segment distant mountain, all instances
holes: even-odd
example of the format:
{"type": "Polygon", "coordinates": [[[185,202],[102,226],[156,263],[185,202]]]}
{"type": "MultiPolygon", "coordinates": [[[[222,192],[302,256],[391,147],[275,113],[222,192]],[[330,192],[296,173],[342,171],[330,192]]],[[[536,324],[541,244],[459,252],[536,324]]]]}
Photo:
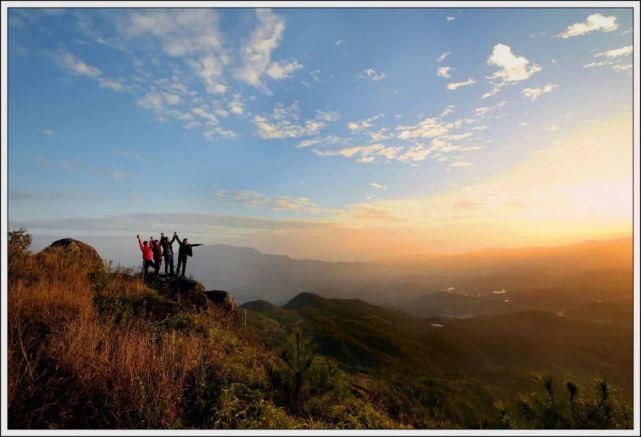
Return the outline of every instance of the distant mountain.
{"type": "Polygon", "coordinates": [[[626,389],[632,387],[632,329],[610,323],[600,324],[540,311],[526,311],[480,316],[468,319],[415,318],[399,311],[370,304],[358,299],[327,299],[311,293],[301,293],[281,307],[262,302],[246,303],[240,307],[247,310],[247,322],[261,332],[268,327],[281,338],[296,325],[319,346],[319,352],[337,359],[351,370],[375,373],[396,372],[423,375],[440,376],[447,379],[477,380],[496,390],[514,394],[527,385],[534,373],[549,373],[576,380],[584,380],[598,373],[626,389]]]}
{"type": "MultiPolygon", "coordinates": [[[[508,295],[501,300],[510,299],[513,308],[518,294],[524,306],[558,311],[574,305],[579,301],[622,299],[632,297],[632,248],[630,238],[617,240],[593,241],[562,247],[489,250],[460,255],[419,257],[391,260],[386,263],[334,262],[292,259],[287,256],[264,254],[254,249],[219,245],[199,247],[188,264],[188,271],[211,288],[231,290],[239,302],[264,299],[277,304],[283,304],[304,290],[328,297],[359,298],[375,303],[409,307],[413,306],[419,297],[448,290],[463,295],[493,298],[492,291],[506,289],[508,295]],[[542,294],[547,296],[542,302],[542,294]]],[[[496,302],[483,303],[484,308],[497,306],[496,302]]],[[[445,297],[451,300],[459,297],[445,297]]]]}

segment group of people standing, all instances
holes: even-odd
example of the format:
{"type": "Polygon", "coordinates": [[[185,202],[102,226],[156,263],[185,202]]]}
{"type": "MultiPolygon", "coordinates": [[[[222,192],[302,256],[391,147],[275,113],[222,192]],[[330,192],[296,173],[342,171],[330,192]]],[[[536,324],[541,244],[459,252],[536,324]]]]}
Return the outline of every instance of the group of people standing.
{"type": "Polygon", "coordinates": [[[138,240],[143,259],[143,279],[148,275],[148,271],[151,266],[154,270],[157,276],[159,273],[163,258],[165,263],[164,269],[165,275],[170,274],[171,276],[178,274],[185,276],[187,257],[191,257],[193,254],[192,248],[198,246],[202,246],[202,244],[190,244],[186,238],[181,241],[175,231],[171,240],[161,232],[160,240],[150,237],[148,241],[141,241],[140,236],[136,235],[138,240]],[[178,263],[176,269],[176,273],[174,273],[173,242],[178,242],[179,246],[178,257],[178,263]]]}

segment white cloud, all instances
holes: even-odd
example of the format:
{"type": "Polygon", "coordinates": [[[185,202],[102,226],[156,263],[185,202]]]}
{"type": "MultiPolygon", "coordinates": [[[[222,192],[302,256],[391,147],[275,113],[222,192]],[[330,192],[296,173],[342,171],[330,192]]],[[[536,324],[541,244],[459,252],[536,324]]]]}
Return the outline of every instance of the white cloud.
{"type": "Polygon", "coordinates": [[[450,166],[452,168],[459,168],[472,167],[476,167],[476,165],[470,162],[464,161],[459,161],[461,160],[453,162],[450,166]]]}
{"type": "Polygon", "coordinates": [[[333,135],[329,135],[331,136],[313,138],[301,141],[296,146],[296,148],[306,148],[312,146],[332,144],[338,144],[336,143],[346,142],[341,138],[333,135]]]}
{"type": "Polygon", "coordinates": [[[384,191],[387,190],[388,187],[382,184],[376,182],[372,182],[370,183],[371,187],[375,188],[375,189],[384,191]]]}
{"type": "Polygon", "coordinates": [[[270,64],[265,73],[271,78],[275,80],[282,80],[288,78],[292,76],[294,72],[304,67],[294,59],[290,61],[280,62],[274,62],[270,64]]]}
{"type": "Polygon", "coordinates": [[[447,22],[450,22],[455,21],[456,18],[452,16],[447,16],[446,19],[447,22]]]}
{"type": "Polygon", "coordinates": [[[358,132],[365,129],[372,127],[372,122],[380,118],[380,115],[375,115],[363,120],[355,121],[351,121],[347,123],[348,129],[353,132],[358,132]]]}
{"type": "Polygon", "coordinates": [[[439,55],[439,57],[435,60],[439,63],[443,61],[449,56],[451,52],[444,52],[439,55]]]}
{"type": "Polygon", "coordinates": [[[542,87],[532,88],[524,88],[522,91],[523,97],[529,99],[532,101],[536,100],[543,94],[552,92],[558,85],[551,83],[549,83],[542,87]]]}
{"type": "Polygon", "coordinates": [[[633,47],[634,46],[630,45],[628,46],[622,47],[618,49],[615,49],[604,52],[598,53],[594,56],[597,57],[602,57],[613,58],[632,54],[633,52],[633,47]]]}
{"type": "Polygon", "coordinates": [[[42,132],[45,136],[50,137],[54,136],[55,134],[55,132],[51,129],[43,129],[42,132]]]}
{"type": "Polygon", "coordinates": [[[367,164],[396,159],[398,157],[401,147],[389,147],[382,144],[371,144],[373,145],[351,147],[334,150],[325,150],[313,149],[313,153],[318,156],[325,157],[341,156],[354,159],[358,162],[367,164]]]}
{"type": "Polygon", "coordinates": [[[558,132],[560,129],[558,125],[554,124],[551,125],[546,127],[545,126],[545,130],[553,132],[558,132]]]}
{"type": "Polygon", "coordinates": [[[519,122],[518,125],[520,127],[524,127],[528,126],[528,123],[526,122],[519,122]]]}
{"type": "Polygon", "coordinates": [[[93,66],[86,63],[69,52],[64,51],[59,53],[60,61],[63,67],[75,75],[84,76],[92,78],[96,78],[102,75],[102,71],[96,67],[93,66]]]}
{"type": "Polygon", "coordinates": [[[316,135],[326,126],[326,122],[321,118],[334,118],[336,115],[330,112],[326,113],[321,111],[317,112],[317,117],[300,122],[300,109],[297,101],[293,105],[286,106],[281,103],[276,104],[271,115],[255,115],[253,124],[257,127],[259,136],[264,139],[295,138],[311,135],[316,135]]]}
{"type": "Polygon", "coordinates": [[[246,190],[234,190],[218,189],[214,194],[218,198],[242,204],[249,207],[254,207],[267,208],[276,211],[289,211],[298,213],[303,212],[316,213],[320,212],[320,208],[307,197],[293,197],[281,195],[273,197],[258,192],[246,190]]]}
{"type": "Polygon", "coordinates": [[[377,72],[376,70],[372,68],[368,68],[368,69],[363,70],[363,74],[367,77],[374,81],[379,81],[386,77],[385,73],[381,72],[377,72]]]}
{"type": "Polygon", "coordinates": [[[99,81],[99,86],[103,88],[111,89],[113,91],[120,92],[125,90],[125,86],[119,81],[109,80],[111,79],[100,78],[99,81]]]}
{"type": "Polygon", "coordinates": [[[259,8],[255,10],[258,23],[247,42],[241,49],[242,66],[237,71],[238,78],[243,81],[257,88],[263,88],[262,77],[266,72],[271,60],[271,54],[278,46],[282,38],[285,28],[285,23],[283,18],[268,9],[259,8]]]}
{"type": "Polygon", "coordinates": [[[564,39],[579,36],[594,31],[612,32],[618,28],[615,15],[607,17],[598,13],[588,16],[585,22],[572,24],[562,33],[559,36],[564,39]]]}
{"type": "Polygon", "coordinates": [[[343,40],[339,39],[335,42],[336,47],[337,46],[340,46],[343,42],[343,40]]]}
{"type": "Polygon", "coordinates": [[[542,70],[538,64],[530,64],[529,60],[522,56],[518,56],[514,55],[510,47],[504,44],[495,44],[493,51],[487,61],[488,65],[492,65],[500,68],[489,78],[503,82],[515,82],[527,79],[534,74],[542,70]]]}
{"type": "Polygon", "coordinates": [[[161,52],[173,58],[188,57],[188,63],[202,80],[205,88],[208,93],[218,94],[226,92],[227,88],[223,80],[224,68],[230,61],[223,45],[223,39],[218,27],[218,15],[213,9],[179,9],[173,10],[151,9],[140,9],[129,14],[128,20],[120,24],[120,32],[124,35],[131,38],[139,38],[150,37],[159,43],[161,52]]]}
{"type": "Polygon", "coordinates": [[[238,115],[242,115],[244,112],[244,103],[240,94],[236,94],[232,97],[234,98],[229,102],[228,106],[230,111],[234,114],[238,115]]]}
{"type": "Polygon", "coordinates": [[[632,68],[632,64],[616,64],[612,66],[612,69],[617,72],[631,72],[632,68]]]}
{"type": "Polygon", "coordinates": [[[481,96],[481,99],[485,99],[490,97],[498,93],[501,89],[503,85],[502,83],[500,84],[494,84],[492,89],[481,96]]]}
{"type": "Polygon", "coordinates": [[[317,118],[323,121],[328,122],[332,122],[336,121],[340,119],[340,114],[336,111],[325,111],[317,110],[317,118]]]}
{"type": "Polygon", "coordinates": [[[447,105],[440,114],[440,117],[444,117],[454,112],[454,110],[456,107],[456,105],[447,105]]]}
{"type": "Polygon", "coordinates": [[[449,90],[456,90],[461,87],[468,86],[472,85],[476,83],[476,80],[472,78],[468,78],[466,81],[449,83],[446,88],[449,90]]]}
{"type": "Polygon", "coordinates": [[[215,55],[209,54],[201,57],[197,60],[190,60],[189,63],[199,77],[200,77],[207,92],[213,94],[222,94],[227,91],[227,87],[222,79],[225,65],[229,63],[229,58],[225,55],[215,55]]]}
{"type": "Polygon", "coordinates": [[[457,122],[448,123],[444,122],[437,118],[431,118],[427,117],[415,125],[402,125],[395,128],[398,132],[397,138],[404,140],[419,138],[434,138],[448,134],[450,130],[458,126],[457,122]]]}
{"type": "Polygon", "coordinates": [[[447,66],[441,66],[437,68],[437,76],[440,77],[448,79],[451,77],[450,73],[451,67],[447,66]]]}
{"type": "Polygon", "coordinates": [[[411,147],[404,152],[398,159],[405,162],[418,162],[423,161],[430,155],[431,151],[423,145],[418,144],[412,147],[411,147]]]}

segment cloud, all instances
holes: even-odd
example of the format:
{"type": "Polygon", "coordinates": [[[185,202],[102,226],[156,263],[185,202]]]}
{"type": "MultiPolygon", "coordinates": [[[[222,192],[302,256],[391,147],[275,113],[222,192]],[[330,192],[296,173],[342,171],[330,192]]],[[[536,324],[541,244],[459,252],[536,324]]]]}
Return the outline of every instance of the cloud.
{"type": "Polygon", "coordinates": [[[342,156],[348,158],[353,158],[359,163],[368,164],[393,160],[397,158],[402,147],[389,147],[382,144],[373,144],[371,145],[363,145],[344,148],[336,150],[323,150],[313,149],[313,153],[318,156],[325,157],[342,156]]]}
{"type": "Polygon", "coordinates": [[[31,190],[33,191],[19,190],[11,190],[9,193],[9,200],[12,202],[32,202],[37,204],[46,203],[70,203],[74,202],[85,203],[99,203],[104,200],[101,196],[94,193],[70,192],[49,191],[31,190]]]}
{"type": "Polygon", "coordinates": [[[295,60],[290,61],[280,62],[274,62],[270,64],[265,73],[271,78],[275,80],[282,80],[288,78],[292,76],[294,72],[304,67],[295,60]]]}
{"type": "Polygon", "coordinates": [[[632,64],[622,64],[617,58],[630,55],[633,53],[633,45],[623,47],[603,52],[596,53],[594,58],[606,58],[605,60],[601,61],[592,62],[584,65],[584,68],[595,68],[607,66],[611,67],[614,72],[631,72],[632,64]]]}
{"type": "Polygon", "coordinates": [[[629,55],[633,53],[633,47],[634,46],[630,45],[628,46],[622,47],[618,49],[615,49],[604,52],[597,53],[594,57],[600,57],[615,58],[617,57],[629,55]]]}
{"type": "Polygon", "coordinates": [[[616,18],[615,16],[606,17],[599,13],[588,16],[585,22],[572,24],[562,33],[558,35],[562,38],[565,39],[582,35],[595,31],[611,32],[617,29],[616,18]]]}
{"type": "Polygon", "coordinates": [[[444,117],[454,112],[454,109],[458,106],[456,105],[447,105],[440,114],[439,116],[442,117],[444,117]]]}
{"type": "Polygon", "coordinates": [[[88,64],[75,56],[71,53],[66,51],[59,52],[59,59],[63,67],[73,74],[92,78],[96,78],[102,75],[102,71],[98,68],[88,64]]]}
{"type": "Polygon", "coordinates": [[[124,235],[130,235],[132,229],[138,229],[141,223],[145,223],[150,232],[166,231],[167,228],[192,232],[206,233],[220,227],[225,228],[260,230],[288,230],[292,229],[303,230],[325,229],[332,227],[333,223],[307,220],[294,220],[259,218],[201,213],[165,213],[160,214],[148,213],[117,215],[108,215],[100,218],[78,217],[70,217],[59,219],[33,219],[16,221],[16,226],[22,226],[30,230],[47,230],[113,232],[120,232],[124,235]]]}
{"type": "Polygon", "coordinates": [[[353,132],[358,132],[372,127],[372,122],[380,118],[380,115],[375,115],[364,120],[354,121],[349,121],[347,124],[348,129],[353,132]]]}
{"type": "Polygon", "coordinates": [[[341,39],[337,39],[339,40],[336,40],[335,44],[336,46],[340,46],[343,42],[343,40],[341,39]]]}
{"type": "Polygon", "coordinates": [[[544,85],[546,86],[535,88],[524,88],[522,91],[523,97],[529,99],[532,101],[536,100],[543,94],[552,92],[558,85],[551,83],[544,85]]]}
{"type": "Polygon", "coordinates": [[[441,66],[437,68],[437,76],[440,77],[448,79],[451,77],[450,73],[451,67],[447,66],[441,66]]]}
{"type": "Polygon", "coordinates": [[[272,197],[259,192],[244,190],[232,190],[218,189],[214,195],[221,199],[230,200],[239,203],[249,207],[254,207],[267,208],[276,211],[281,211],[318,213],[321,209],[306,197],[293,197],[280,195],[272,197]]]}
{"type": "Polygon", "coordinates": [[[470,162],[464,161],[459,161],[461,160],[453,162],[450,166],[452,168],[461,168],[472,167],[476,167],[476,165],[470,162]]]}
{"type": "Polygon", "coordinates": [[[632,64],[616,64],[612,66],[612,69],[617,72],[631,72],[632,68],[632,64]]]}
{"type": "Polygon", "coordinates": [[[367,77],[371,79],[373,81],[379,81],[386,77],[386,74],[382,72],[378,72],[374,69],[372,68],[368,68],[364,70],[363,69],[363,74],[367,77]]]}
{"type": "Polygon", "coordinates": [[[295,147],[299,149],[302,148],[306,148],[312,146],[332,144],[343,143],[345,142],[345,139],[336,136],[330,135],[331,136],[319,137],[313,138],[301,141],[295,147]]]}
{"type": "Polygon", "coordinates": [[[234,114],[238,115],[242,115],[244,112],[244,103],[240,94],[236,94],[232,97],[234,98],[229,102],[228,107],[229,105],[229,110],[234,114]]]}
{"type": "Polygon", "coordinates": [[[382,190],[383,191],[387,190],[388,187],[382,184],[376,182],[372,182],[371,181],[370,186],[378,190],[382,190]]]}
{"type": "Polygon", "coordinates": [[[494,84],[493,88],[489,91],[485,93],[481,96],[481,99],[485,99],[490,97],[498,93],[501,89],[503,85],[504,84],[494,84]]]}
{"type": "Polygon", "coordinates": [[[43,129],[42,132],[42,134],[48,137],[52,137],[56,134],[55,133],[52,129],[43,129]]]}
{"type": "Polygon", "coordinates": [[[447,22],[451,22],[455,21],[456,18],[452,16],[447,16],[446,19],[447,22]]]}
{"type": "Polygon", "coordinates": [[[315,118],[310,119],[303,121],[300,120],[300,109],[297,102],[287,107],[281,103],[276,104],[271,115],[264,114],[255,116],[253,121],[258,130],[258,134],[261,138],[266,139],[297,138],[304,136],[313,135],[317,134],[326,127],[326,121],[328,117],[332,118],[333,115],[319,111],[315,118]]]}
{"type": "Polygon", "coordinates": [[[251,34],[248,40],[241,49],[242,66],[237,71],[237,77],[241,80],[257,88],[264,88],[262,81],[262,77],[267,71],[269,67],[271,78],[283,79],[290,73],[301,67],[295,60],[285,64],[274,63],[270,65],[272,52],[277,48],[283,36],[285,29],[285,22],[282,17],[274,13],[269,9],[260,8],[256,10],[257,25],[251,34]]]}
{"type": "Polygon", "coordinates": [[[112,80],[103,78],[99,78],[99,85],[100,87],[110,89],[117,92],[125,91],[125,86],[119,81],[112,80]]]}
{"type": "Polygon", "coordinates": [[[325,111],[317,110],[317,118],[324,121],[328,122],[332,122],[337,121],[340,119],[340,114],[336,111],[325,111]]]}
{"type": "Polygon", "coordinates": [[[537,72],[541,71],[541,67],[537,64],[530,65],[529,60],[522,56],[518,56],[514,55],[511,48],[504,44],[496,44],[493,49],[492,53],[487,60],[487,64],[495,66],[500,68],[489,78],[501,82],[515,82],[525,80],[537,72]]]}
{"type": "Polygon", "coordinates": [[[458,82],[454,82],[447,84],[446,88],[449,90],[456,90],[459,88],[472,85],[476,83],[476,80],[472,78],[468,78],[466,81],[458,82]]]}
{"type": "Polygon", "coordinates": [[[524,127],[528,126],[528,123],[526,122],[519,122],[518,125],[520,127],[524,127]]]}
{"type": "Polygon", "coordinates": [[[187,63],[201,80],[206,91],[213,94],[221,94],[226,92],[227,88],[223,80],[224,68],[230,61],[223,44],[223,39],[218,26],[218,15],[213,9],[177,9],[173,10],[153,9],[141,9],[130,13],[127,20],[119,24],[120,33],[129,38],[147,38],[160,45],[161,52],[172,58],[187,58],[187,63]]]}
{"type": "Polygon", "coordinates": [[[439,63],[443,61],[449,56],[451,52],[444,52],[439,55],[439,57],[435,60],[439,63]]]}
{"type": "Polygon", "coordinates": [[[190,60],[189,63],[195,72],[201,79],[206,91],[211,94],[224,94],[227,90],[227,86],[222,79],[225,65],[229,63],[229,60],[227,56],[222,54],[220,55],[206,54],[196,60],[190,60]]]}

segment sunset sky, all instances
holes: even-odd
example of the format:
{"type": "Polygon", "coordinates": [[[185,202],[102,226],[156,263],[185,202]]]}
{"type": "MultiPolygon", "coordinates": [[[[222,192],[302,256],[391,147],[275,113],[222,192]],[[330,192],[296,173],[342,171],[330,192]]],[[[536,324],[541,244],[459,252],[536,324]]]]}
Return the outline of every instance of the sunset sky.
{"type": "Polygon", "coordinates": [[[104,255],[118,259],[130,242],[137,257],[134,236],[176,232],[199,242],[250,246],[271,253],[331,260],[362,260],[422,253],[450,253],[493,247],[552,245],[631,235],[633,142],[632,13],[630,9],[134,9],[14,9],[9,10],[9,224],[26,227],[41,241],[73,235],[95,244],[104,255]]]}

